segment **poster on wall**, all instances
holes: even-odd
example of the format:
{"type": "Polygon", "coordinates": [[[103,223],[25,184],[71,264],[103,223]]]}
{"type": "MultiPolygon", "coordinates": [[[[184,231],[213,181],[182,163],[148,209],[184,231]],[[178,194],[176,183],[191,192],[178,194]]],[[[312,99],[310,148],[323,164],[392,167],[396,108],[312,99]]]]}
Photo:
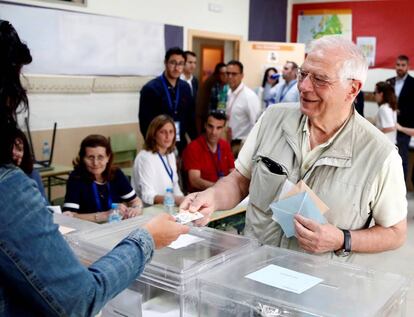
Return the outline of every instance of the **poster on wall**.
{"type": "Polygon", "coordinates": [[[376,37],[357,37],[357,45],[362,51],[369,64],[369,68],[375,66],[376,44],[376,37]]]}
{"type": "Polygon", "coordinates": [[[350,40],[352,40],[352,11],[349,9],[327,9],[325,10],[302,10],[298,16],[298,27],[297,42],[307,44],[312,40],[328,35],[341,35],[350,40]]]}

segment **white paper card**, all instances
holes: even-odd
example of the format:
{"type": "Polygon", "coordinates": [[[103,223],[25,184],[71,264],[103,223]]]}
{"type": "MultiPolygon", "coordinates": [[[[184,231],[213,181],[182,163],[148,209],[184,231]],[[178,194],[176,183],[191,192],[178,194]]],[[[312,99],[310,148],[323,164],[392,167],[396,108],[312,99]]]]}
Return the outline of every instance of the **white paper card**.
{"type": "Polygon", "coordinates": [[[199,212],[189,212],[183,211],[185,212],[181,212],[175,215],[176,221],[177,222],[181,224],[185,224],[202,218],[205,216],[199,212]]]}
{"type": "Polygon", "coordinates": [[[300,294],[305,291],[322,282],[324,280],[319,278],[306,274],[287,269],[276,265],[271,264],[255,272],[249,274],[245,276],[245,277],[270,286],[278,288],[298,294],[300,294]]]}
{"type": "Polygon", "coordinates": [[[67,227],[60,225],[59,228],[60,233],[63,235],[67,234],[76,230],[76,229],[68,227],[67,227]]]}
{"type": "Polygon", "coordinates": [[[47,207],[52,213],[61,214],[62,214],[61,206],[47,206],[47,207]]]}
{"type": "Polygon", "coordinates": [[[198,237],[190,234],[181,234],[178,239],[171,243],[168,247],[173,249],[177,249],[182,248],[201,241],[205,239],[203,239],[198,237]]]}

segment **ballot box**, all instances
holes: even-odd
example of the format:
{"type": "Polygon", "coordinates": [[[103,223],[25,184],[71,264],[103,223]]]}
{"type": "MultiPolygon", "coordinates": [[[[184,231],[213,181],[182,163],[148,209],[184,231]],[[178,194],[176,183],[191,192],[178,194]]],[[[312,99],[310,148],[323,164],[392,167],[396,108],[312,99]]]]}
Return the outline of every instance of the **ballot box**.
{"type": "MultiPolygon", "coordinates": [[[[146,265],[144,272],[128,289],[142,295],[142,316],[195,316],[198,311],[197,305],[198,301],[196,286],[196,281],[199,274],[240,256],[253,252],[258,246],[257,240],[205,227],[192,227],[189,234],[181,235],[179,239],[166,248],[155,251],[152,261],[146,265]]],[[[147,222],[149,218],[145,216],[125,220],[119,223],[102,225],[98,228],[88,231],[82,231],[70,235],[69,241],[76,254],[85,265],[89,265],[105,254],[132,231],[147,222]]]]}
{"type": "Polygon", "coordinates": [[[326,258],[268,246],[262,246],[251,253],[235,258],[200,275],[197,284],[199,295],[198,316],[221,317],[235,316],[240,317],[265,316],[295,317],[324,316],[364,317],[379,316],[384,317],[405,316],[405,303],[408,280],[404,277],[390,273],[378,272],[360,267],[333,261],[326,258]]]}
{"type": "Polygon", "coordinates": [[[76,232],[94,230],[92,229],[99,228],[100,225],[96,223],[80,219],[77,218],[55,213],[53,216],[54,223],[59,225],[59,230],[64,236],[76,233],[76,232]]]}

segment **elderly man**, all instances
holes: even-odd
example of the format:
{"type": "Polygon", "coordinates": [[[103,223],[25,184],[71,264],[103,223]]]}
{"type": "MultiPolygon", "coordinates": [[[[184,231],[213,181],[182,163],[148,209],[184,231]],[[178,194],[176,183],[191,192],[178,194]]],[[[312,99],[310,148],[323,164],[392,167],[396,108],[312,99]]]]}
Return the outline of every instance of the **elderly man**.
{"type": "Polygon", "coordinates": [[[395,147],[386,137],[354,110],[352,104],[366,78],[367,64],[359,49],[352,43],[342,38],[333,36],[315,40],[310,46],[309,52],[298,74],[298,86],[300,93],[300,108],[281,105],[268,109],[252,130],[236,162],[236,170],[205,191],[188,195],[180,207],[192,211],[199,210],[208,217],[213,211],[232,208],[249,193],[250,199],[246,215],[246,234],[256,237],[263,243],[315,253],[323,253],[335,257],[353,252],[379,252],[396,248],[402,245],[405,240],[407,205],[401,160],[395,147]],[[287,180],[295,183],[303,179],[330,208],[324,215],[327,220],[327,224],[320,224],[298,215],[294,218],[295,237],[289,238],[283,235],[280,225],[273,220],[269,205],[273,201],[278,199],[283,186],[287,180]],[[370,226],[373,217],[375,224],[370,226]]]}

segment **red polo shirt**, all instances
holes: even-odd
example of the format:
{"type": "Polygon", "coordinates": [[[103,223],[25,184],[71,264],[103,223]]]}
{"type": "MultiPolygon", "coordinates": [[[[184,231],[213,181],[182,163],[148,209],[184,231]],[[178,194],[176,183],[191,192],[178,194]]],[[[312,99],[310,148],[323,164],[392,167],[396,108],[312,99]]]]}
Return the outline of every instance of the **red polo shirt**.
{"type": "MultiPolygon", "coordinates": [[[[212,153],[208,147],[205,135],[201,135],[187,146],[183,153],[183,167],[186,172],[190,170],[200,170],[201,174],[201,178],[215,183],[220,177],[228,175],[231,169],[234,169],[234,157],[229,143],[223,139],[219,139],[216,152],[212,153]]],[[[195,190],[189,183],[189,190],[193,191],[195,190]]]]}

